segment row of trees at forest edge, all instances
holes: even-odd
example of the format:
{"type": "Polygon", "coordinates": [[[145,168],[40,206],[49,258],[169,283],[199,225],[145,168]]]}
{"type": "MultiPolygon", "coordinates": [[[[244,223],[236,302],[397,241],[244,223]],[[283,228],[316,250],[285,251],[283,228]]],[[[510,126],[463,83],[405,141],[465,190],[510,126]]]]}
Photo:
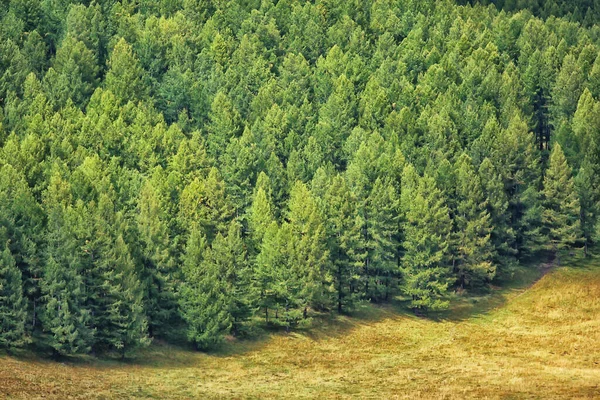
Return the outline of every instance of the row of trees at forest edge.
{"type": "Polygon", "coordinates": [[[45,0],[10,0],[0,8],[0,347],[11,349],[32,344],[43,351],[64,355],[127,351],[149,344],[152,338],[179,340],[181,335],[201,349],[213,348],[227,335],[250,336],[264,324],[289,330],[310,324],[317,313],[352,311],[360,301],[385,302],[400,296],[418,314],[447,308],[450,290],[484,290],[491,282],[509,278],[517,265],[546,251],[556,253],[575,246],[587,250],[598,238],[600,194],[600,26],[552,17],[544,21],[523,10],[512,14],[482,5],[458,6],[452,1],[394,0],[243,1],[229,2],[183,0],[124,2],[114,0],[85,3],[45,0]]]}

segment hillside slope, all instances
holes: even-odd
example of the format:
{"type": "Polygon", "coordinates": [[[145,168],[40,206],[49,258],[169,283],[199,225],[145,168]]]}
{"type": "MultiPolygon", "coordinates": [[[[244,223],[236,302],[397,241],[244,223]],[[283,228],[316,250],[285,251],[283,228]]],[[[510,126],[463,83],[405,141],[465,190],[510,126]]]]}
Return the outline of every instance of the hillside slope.
{"type": "MultiPolygon", "coordinates": [[[[0,359],[0,397],[18,398],[244,398],[600,398],[600,265],[596,260],[595,265],[562,267],[549,273],[529,288],[513,287],[485,296],[454,301],[454,309],[438,318],[425,319],[402,313],[395,308],[369,306],[353,318],[340,318],[308,333],[276,334],[262,341],[230,344],[224,351],[207,355],[159,345],[146,350],[134,361],[123,363],[109,361],[69,364],[4,356],[0,359]]],[[[520,280],[522,285],[537,280],[530,272],[529,276],[520,280]]]]}

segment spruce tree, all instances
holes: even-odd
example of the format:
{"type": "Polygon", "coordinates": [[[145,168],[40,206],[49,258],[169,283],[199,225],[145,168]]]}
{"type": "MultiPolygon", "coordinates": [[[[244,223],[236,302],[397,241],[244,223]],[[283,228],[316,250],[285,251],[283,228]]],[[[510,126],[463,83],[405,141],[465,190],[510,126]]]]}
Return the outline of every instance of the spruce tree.
{"type": "MultiPolygon", "coordinates": [[[[249,209],[248,222],[249,228],[254,250],[259,249],[266,231],[274,219],[273,210],[272,199],[263,186],[258,186],[253,196],[252,203],[249,209]]],[[[264,173],[260,173],[264,176],[264,184],[268,184],[268,179],[264,173]]]]}
{"type": "Polygon", "coordinates": [[[519,258],[533,254],[543,246],[544,237],[541,231],[542,207],[539,191],[541,184],[540,156],[535,146],[535,137],[529,130],[525,122],[517,114],[510,122],[507,129],[501,131],[496,144],[493,162],[501,172],[504,184],[504,189],[509,199],[508,215],[510,215],[510,224],[515,233],[514,250],[519,258]]]}
{"type": "Polygon", "coordinates": [[[96,329],[96,339],[95,347],[101,350],[118,351],[124,359],[127,350],[132,350],[137,347],[149,345],[150,341],[147,336],[148,326],[143,303],[143,291],[128,244],[124,241],[124,234],[128,229],[122,215],[114,212],[114,202],[108,193],[102,193],[99,198],[97,208],[93,210],[93,232],[95,236],[87,245],[86,251],[90,256],[92,264],[87,267],[93,270],[92,280],[88,282],[88,292],[92,303],[93,325],[96,329]]]}
{"type": "Polygon", "coordinates": [[[226,190],[225,183],[222,179],[218,170],[213,167],[206,178],[202,180],[195,179],[183,189],[180,198],[179,206],[180,210],[179,214],[180,224],[186,229],[193,227],[196,223],[200,223],[200,226],[210,243],[216,237],[217,233],[226,233],[229,221],[233,214],[233,210],[228,196],[226,190]]]}
{"type": "Polygon", "coordinates": [[[551,153],[549,165],[544,178],[543,201],[543,229],[548,241],[549,247],[556,253],[557,261],[560,261],[559,251],[573,246],[581,237],[580,214],[580,206],[574,181],[571,171],[560,145],[556,144],[551,153]]]}
{"type": "Polygon", "coordinates": [[[109,349],[119,351],[124,359],[127,351],[148,345],[150,341],[147,335],[148,325],[143,306],[143,293],[127,246],[122,237],[118,236],[112,245],[112,249],[105,253],[98,266],[103,271],[104,282],[102,286],[102,314],[99,319],[97,336],[101,344],[106,345],[109,349]]]}
{"type": "Polygon", "coordinates": [[[207,127],[208,132],[207,141],[208,154],[218,161],[225,151],[231,139],[237,137],[241,132],[242,127],[241,120],[239,113],[225,92],[219,91],[214,98],[209,115],[209,123],[207,127]]]}
{"type": "Polygon", "coordinates": [[[253,300],[251,294],[251,271],[247,254],[246,245],[242,238],[241,224],[235,220],[230,223],[225,242],[221,245],[219,249],[215,249],[215,243],[213,243],[213,250],[220,252],[217,256],[222,264],[223,271],[222,276],[226,283],[226,295],[228,299],[229,310],[232,320],[232,334],[237,335],[243,333],[244,326],[253,313],[253,300]]]}

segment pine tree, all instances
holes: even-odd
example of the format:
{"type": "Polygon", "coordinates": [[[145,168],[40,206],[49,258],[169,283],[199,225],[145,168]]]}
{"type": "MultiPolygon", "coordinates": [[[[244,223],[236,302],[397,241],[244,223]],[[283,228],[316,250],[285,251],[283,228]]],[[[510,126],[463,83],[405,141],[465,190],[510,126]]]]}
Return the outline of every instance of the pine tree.
{"type": "Polygon", "coordinates": [[[349,136],[356,119],[356,103],[353,84],[344,74],[335,81],[333,93],[329,97],[327,101],[320,110],[319,115],[319,122],[316,128],[316,132],[315,137],[328,161],[330,161],[336,165],[340,165],[342,156],[341,153],[342,145],[349,136]]]}
{"type": "Polygon", "coordinates": [[[194,226],[194,224],[199,223],[202,230],[206,235],[209,242],[213,240],[217,233],[225,233],[227,229],[228,223],[233,214],[232,207],[227,194],[225,184],[218,170],[213,167],[210,171],[208,177],[202,180],[196,178],[188,185],[182,191],[179,204],[180,210],[179,214],[180,224],[186,229],[194,226]]]}
{"type": "Polygon", "coordinates": [[[536,150],[534,135],[530,133],[526,124],[518,115],[511,120],[507,129],[500,132],[496,145],[493,162],[499,169],[503,178],[504,188],[509,200],[508,215],[510,215],[510,224],[515,233],[514,249],[519,258],[535,253],[543,244],[544,238],[541,232],[542,206],[539,191],[541,173],[540,169],[539,154],[536,150]]]}
{"type": "Polygon", "coordinates": [[[103,272],[104,282],[102,286],[102,311],[97,328],[99,342],[112,350],[118,350],[124,358],[128,350],[148,345],[150,341],[147,335],[148,325],[143,306],[143,293],[127,246],[122,237],[118,236],[112,245],[112,249],[104,255],[98,266],[103,272]]]}
{"type": "MultiPolygon", "coordinates": [[[[6,243],[0,255],[0,348],[11,349],[23,346],[28,340],[25,330],[25,323],[27,315],[26,300],[23,296],[22,277],[14,259],[6,243]]],[[[5,232],[1,232],[0,237],[5,240],[5,232]]]]}
{"type": "Polygon", "coordinates": [[[69,97],[76,105],[81,106],[86,104],[89,98],[98,84],[99,68],[94,54],[84,43],[69,35],[63,40],[54,60],[54,69],[65,78],[69,97]]]}
{"type": "MultiPolygon", "coordinates": [[[[426,175],[419,178],[417,184],[402,197],[406,220],[404,226],[405,237],[404,246],[405,252],[402,262],[402,269],[404,281],[402,289],[405,294],[411,297],[411,305],[414,310],[440,310],[448,307],[448,302],[443,297],[452,281],[449,265],[449,254],[451,227],[452,227],[448,209],[445,204],[443,194],[437,187],[433,178],[426,175]]],[[[403,182],[414,180],[414,168],[410,165],[405,168],[403,182]]]]}
{"type": "Polygon", "coordinates": [[[492,279],[495,275],[495,268],[493,264],[494,250],[491,240],[491,234],[492,230],[490,214],[488,213],[487,206],[488,201],[484,194],[480,179],[473,167],[469,155],[463,154],[458,160],[456,167],[456,177],[457,185],[456,189],[457,201],[456,212],[454,218],[456,230],[455,235],[457,250],[456,264],[454,268],[458,275],[458,280],[463,288],[467,285],[472,286],[476,283],[492,279]]]}
{"type": "Polygon", "coordinates": [[[571,175],[571,171],[560,145],[556,144],[551,153],[549,166],[544,179],[543,200],[543,228],[551,249],[556,253],[557,258],[559,262],[559,251],[568,248],[576,243],[581,238],[580,213],[580,206],[574,181],[571,175]]]}
{"type": "Polygon", "coordinates": [[[83,283],[81,277],[77,274],[76,265],[58,263],[53,256],[47,258],[44,273],[43,289],[45,303],[42,315],[43,327],[49,334],[48,342],[56,353],[62,355],[71,355],[90,352],[94,337],[94,331],[89,327],[90,321],[90,311],[84,308],[85,304],[81,301],[83,297],[83,283]]]}
{"type": "MultiPolygon", "coordinates": [[[[27,306],[27,322],[26,326],[28,333],[38,327],[38,318],[41,293],[40,288],[40,280],[42,273],[43,257],[41,249],[43,245],[44,233],[43,226],[44,214],[26,180],[25,175],[10,164],[5,164],[0,169],[0,229],[5,229],[5,236],[0,236],[0,240],[11,239],[7,243],[8,248],[21,274],[23,294],[26,298],[27,306]]],[[[11,154],[12,160],[18,158],[11,154]]]]}

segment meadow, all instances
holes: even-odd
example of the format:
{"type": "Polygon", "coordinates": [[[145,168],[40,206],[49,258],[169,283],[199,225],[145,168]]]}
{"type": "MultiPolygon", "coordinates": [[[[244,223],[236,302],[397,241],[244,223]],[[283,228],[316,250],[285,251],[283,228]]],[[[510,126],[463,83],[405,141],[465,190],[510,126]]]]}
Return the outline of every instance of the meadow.
{"type": "Polygon", "coordinates": [[[550,271],[532,267],[520,270],[511,283],[477,296],[454,295],[451,309],[441,314],[418,317],[413,315],[399,302],[389,305],[365,305],[351,316],[325,317],[314,329],[286,334],[282,332],[271,333],[252,341],[230,341],[219,350],[211,353],[200,353],[158,342],[124,362],[88,358],[59,362],[26,355],[0,357],[0,398],[86,399],[287,398],[448,398],[545,398],[591,399],[600,397],[600,260],[570,262],[550,271]]]}

